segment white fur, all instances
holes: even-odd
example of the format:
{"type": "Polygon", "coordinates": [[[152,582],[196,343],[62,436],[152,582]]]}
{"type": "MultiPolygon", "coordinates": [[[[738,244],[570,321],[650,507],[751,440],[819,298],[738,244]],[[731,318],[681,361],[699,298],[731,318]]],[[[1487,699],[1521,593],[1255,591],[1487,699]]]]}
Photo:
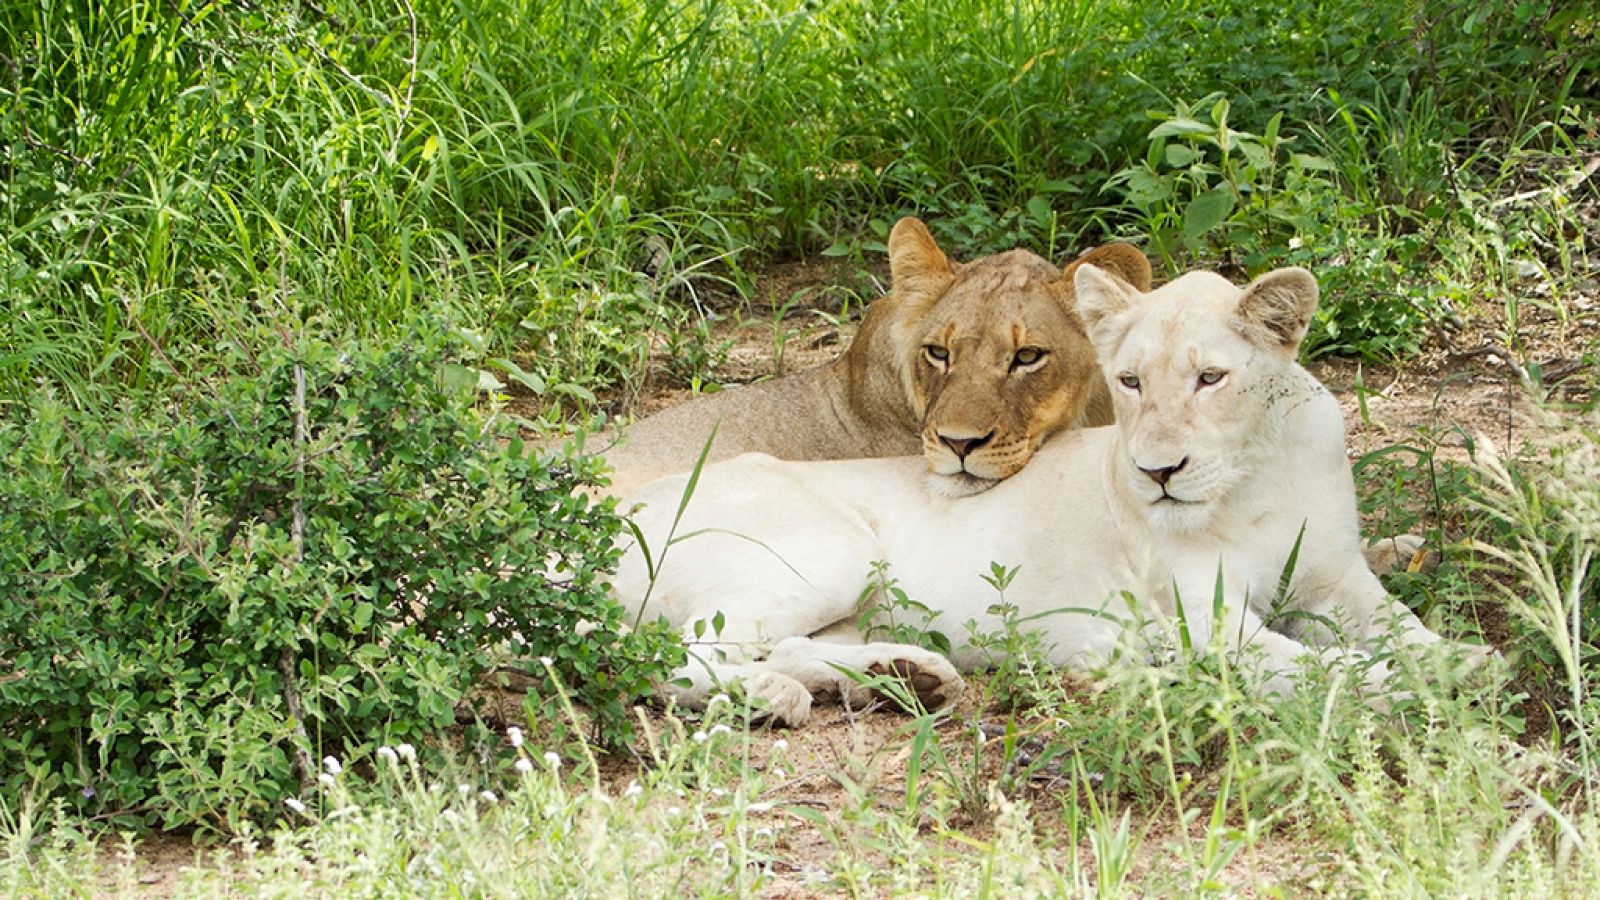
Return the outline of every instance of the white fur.
{"type": "MultiPolygon", "coordinates": [[[[1354,489],[1345,455],[1341,414],[1332,396],[1292,358],[1305,326],[1284,328],[1250,303],[1293,301],[1293,315],[1308,319],[1315,302],[1315,283],[1267,276],[1244,291],[1209,273],[1194,273],[1143,296],[1086,265],[1078,276],[1079,303],[1117,402],[1117,426],[1059,434],[1023,470],[976,497],[950,498],[928,490],[920,458],[788,463],[748,454],[706,469],[669,546],[667,537],[687,481],[682,475],[653,482],[631,499],[642,505],[634,517],[660,570],[652,587],[641,550],[629,542],[614,584],[623,603],[684,629],[693,657],[669,692],[688,705],[703,704],[717,684],[740,678],[778,720],[799,725],[819,690],[857,698],[863,692],[833,666],[903,670],[907,662],[942,681],[938,694],[953,701],[962,679],[950,662],[917,647],[862,642],[853,625],[874,561],[887,561],[906,594],[940,613],[933,625],[953,638],[1002,626],[989,609],[999,598],[982,579],[994,561],[1019,570],[1004,596],[1043,637],[1053,663],[1084,670],[1107,664],[1129,643],[1122,623],[1140,621],[1171,627],[1181,600],[1193,647],[1208,644],[1214,627],[1226,645],[1257,647],[1269,689],[1288,690],[1299,659],[1309,653],[1328,659],[1370,653],[1387,634],[1401,644],[1429,644],[1441,639],[1387,595],[1362,558],[1354,489]],[[1287,597],[1298,615],[1268,629],[1262,619],[1279,600],[1278,583],[1301,529],[1304,535],[1287,597]],[[1163,468],[1188,460],[1163,489],[1138,468],[1163,468]],[[1225,371],[1221,383],[1203,388],[1195,379],[1201,371],[1225,371]],[[1324,622],[1338,623],[1353,649],[1346,649],[1324,622]],[[709,622],[720,611],[726,624],[713,641],[709,622]],[[695,621],[707,621],[704,642],[692,641],[695,621]],[[1222,616],[1211,615],[1220,572],[1222,616]],[[1139,391],[1120,385],[1122,375],[1137,376],[1139,391]]],[[[958,646],[952,661],[964,669],[984,663],[972,649],[958,646]]],[[[1377,663],[1368,672],[1375,688],[1385,675],[1377,663]]]]}

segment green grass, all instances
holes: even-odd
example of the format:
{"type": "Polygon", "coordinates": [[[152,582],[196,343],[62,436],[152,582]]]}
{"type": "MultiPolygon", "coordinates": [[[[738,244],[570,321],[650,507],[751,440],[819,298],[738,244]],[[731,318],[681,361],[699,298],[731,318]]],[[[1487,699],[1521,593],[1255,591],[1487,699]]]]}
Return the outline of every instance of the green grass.
{"type": "MultiPolygon", "coordinates": [[[[875,262],[895,218],[920,213],[959,259],[1020,245],[1058,257],[1112,236],[1140,240],[1170,271],[1201,263],[1241,275],[1288,263],[1313,268],[1325,289],[1311,351],[1393,361],[1458,340],[1491,341],[1535,377],[1550,334],[1590,367],[1600,354],[1589,307],[1597,179],[1582,175],[1600,148],[1600,54],[1591,4],[1193,2],[601,0],[257,0],[44,0],[0,6],[0,417],[18,423],[46,389],[87,413],[180,405],[213,382],[227,346],[283,322],[383,349],[423,316],[447,317],[479,366],[556,421],[594,412],[641,383],[654,352],[672,356],[667,379],[694,386],[713,377],[706,309],[739,310],[771,261],[822,253],[875,262]]],[[[1406,714],[1376,718],[1327,684],[1280,708],[1246,698],[1216,664],[1171,683],[1134,672],[1096,693],[1061,685],[1015,633],[991,639],[1013,661],[994,674],[988,716],[1016,716],[1007,735],[982,740],[968,722],[914,720],[891,746],[918,784],[885,778],[856,753],[829,770],[842,799],[824,818],[779,792],[768,747],[732,713],[667,725],[638,745],[640,793],[600,780],[582,746],[550,737],[567,767],[518,772],[506,747],[472,747],[454,767],[391,771],[380,756],[348,761],[334,788],[248,827],[257,852],[189,878],[193,893],[301,891],[304,873],[324,892],[649,893],[749,894],[781,877],[844,893],[1120,895],[1261,892],[1397,895],[1589,894],[1600,891],[1600,821],[1591,797],[1595,609],[1592,423],[1567,414],[1538,428],[1562,453],[1533,454],[1486,474],[1448,464],[1430,445],[1386,453],[1362,474],[1372,520],[1457,537],[1443,570],[1396,581],[1396,592],[1451,628],[1495,630],[1517,653],[1507,680],[1454,695],[1422,688],[1406,714]],[[785,833],[831,843],[823,871],[794,871],[785,833]]],[[[24,894],[135,892],[138,884],[94,853],[98,824],[0,797],[0,891],[24,894]]]]}
{"type": "MultiPolygon", "coordinates": [[[[1440,23],[1414,48],[1414,10],[1339,3],[1266,10],[1228,0],[1161,8],[1129,3],[776,3],[634,0],[625,3],[409,0],[363,3],[48,0],[0,12],[0,268],[8,301],[0,382],[10,392],[46,377],[90,403],[105,385],[139,390],[167,379],[221,330],[265,305],[307,303],[365,334],[390,335],[405,313],[441,297],[467,312],[502,353],[531,342],[541,380],[593,389],[639,377],[648,339],[680,331],[691,306],[673,285],[715,274],[738,294],[761,257],[869,243],[900,213],[921,212],[964,254],[1026,244],[1057,253],[1140,227],[1141,215],[1105,186],[1149,150],[1147,113],[1217,92],[1231,98],[1233,127],[1259,133],[1278,112],[1298,151],[1320,150],[1338,166],[1334,185],[1301,185],[1301,214],[1322,259],[1369,244],[1379,259],[1355,279],[1353,303],[1454,254],[1432,246],[1484,210],[1473,196],[1525,178],[1529,159],[1554,180],[1594,127],[1582,101],[1594,92],[1593,22],[1573,3],[1540,14],[1525,6],[1422,4],[1440,23]],[[1427,252],[1387,244],[1397,226],[1421,222],[1430,230],[1427,252]]],[[[1387,355],[1407,349],[1392,314],[1360,322],[1324,343],[1330,349],[1387,355]]],[[[1449,239],[1469,248],[1463,278],[1517,250],[1449,239]]],[[[1226,237],[1276,232],[1244,203],[1226,237]]],[[[1535,240],[1568,222],[1557,219],[1516,229],[1500,242],[1535,240]]],[[[1282,257],[1282,235],[1250,257],[1254,268],[1282,257]]],[[[1192,251],[1232,255],[1221,243],[1192,251]]],[[[1421,296],[1422,318],[1439,311],[1421,296]]]]}

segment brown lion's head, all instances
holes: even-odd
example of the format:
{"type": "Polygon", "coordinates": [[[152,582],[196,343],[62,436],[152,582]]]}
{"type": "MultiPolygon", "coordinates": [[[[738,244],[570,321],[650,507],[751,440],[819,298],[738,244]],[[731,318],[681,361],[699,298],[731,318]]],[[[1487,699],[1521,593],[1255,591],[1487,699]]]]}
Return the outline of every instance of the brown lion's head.
{"type": "Polygon", "coordinates": [[[890,330],[906,396],[921,423],[925,459],[939,486],[955,496],[984,490],[1021,470],[1046,438],[1062,429],[1111,424],[1112,411],[1106,386],[1075,307],[1074,271],[1088,262],[1142,290],[1150,288],[1151,270],[1144,253],[1127,244],[1113,244],[1091,250],[1062,270],[1026,250],[1014,250],[963,264],[951,263],[921,221],[907,217],[895,225],[888,243],[897,316],[890,330]]]}

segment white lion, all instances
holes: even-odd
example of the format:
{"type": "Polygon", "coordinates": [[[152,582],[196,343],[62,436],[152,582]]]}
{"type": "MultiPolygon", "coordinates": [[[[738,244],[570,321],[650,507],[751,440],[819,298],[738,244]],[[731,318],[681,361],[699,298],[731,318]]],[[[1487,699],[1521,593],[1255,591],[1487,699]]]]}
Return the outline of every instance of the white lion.
{"type": "MultiPolygon", "coordinates": [[[[613,587],[626,606],[684,629],[692,658],[665,690],[687,706],[701,705],[721,685],[737,680],[782,723],[804,723],[815,692],[859,700],[867,692],[839,668],[902,676],[930,707],[954,701],[964,685],[957,670],[984,663],[973,649],[958,646],[951,660],[914,646],[864,642],[854,623],[874,562],[886,561],[905,592],[938,613],[932,625],[954,637],[972,620],[983,631],[998,630],[993,589],[981,579],[993,561],[1018,570],[1004,597],[1043,639],[1053,663],[1083,670],[1102,666],[1131,645],[1124,622],[1186,627],[1190,647],[1212,640],[1255,648],[1268,690],[1288,691],[1302,657],[1364,657],[1387,639],[1396,647],[1443,640],[1387,594],[1364,561],[1339,405],[1295,359],[1318,299],[1317,282],[1302,268],[1277,269],[1242,290],[1216,274],[1195,271],[1145,295],[1092,265],[1076,273],[1078,309],[1114,396],[1116,425],[1058,435],[1020,472],[980,495],[954,500],[929,489],[920,458],[796,463],[752,454],[707,467],[678,519],[688,476],[662,478],[639,491],[634,520],[648,547],[627,546],[613,587]]],[[[1381,692],[1387,669],[1374,661],[1365,675],[1368,688],[1381,692]]]]}

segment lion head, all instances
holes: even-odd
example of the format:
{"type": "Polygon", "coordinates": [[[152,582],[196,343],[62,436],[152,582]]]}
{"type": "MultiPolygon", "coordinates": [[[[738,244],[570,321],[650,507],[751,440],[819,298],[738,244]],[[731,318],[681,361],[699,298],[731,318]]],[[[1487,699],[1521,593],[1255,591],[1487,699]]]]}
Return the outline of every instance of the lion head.
{"type": "Polygon", "coordinates": [[[1152,271],[1142,251],[1122,243],[1094,249],[1062,270],[1026,250],[1014,250],[963,264],[951,263],[921,221],[907,217],[896,224],[888,240],[896,318],[888,328],[906,402],[920,423],[924,457],[938,487],[953,496],[978,492],[1020,471],[1045,439],[1064,428],[1110,424],[1112,417],[1105,383],[1075,308],[1074,271],[1089,262],[1143,290],[1148,289],[1152,271]]]}
{"type": "Polygon", "coordinates": [[[1152,522],[1180,532],[1204,528],[1223,499],[1242,495],[1268,466],[1262,464],[1277,452],[1279,427],[1286,416],[1304,403],[1332,402],[1312,378],[1296,377],[1295,357],[1318,302],[1318,286],[1309,272],[1295,267],[1269,272],[1242,289],[1213,272],[1191,272],[1150,293],[1136,292],[1092,266],[1084,266],[1075,276],[1080,311],[1108,379],[1119,429],[1124,491],[1149,512],[1152,522]]]}

